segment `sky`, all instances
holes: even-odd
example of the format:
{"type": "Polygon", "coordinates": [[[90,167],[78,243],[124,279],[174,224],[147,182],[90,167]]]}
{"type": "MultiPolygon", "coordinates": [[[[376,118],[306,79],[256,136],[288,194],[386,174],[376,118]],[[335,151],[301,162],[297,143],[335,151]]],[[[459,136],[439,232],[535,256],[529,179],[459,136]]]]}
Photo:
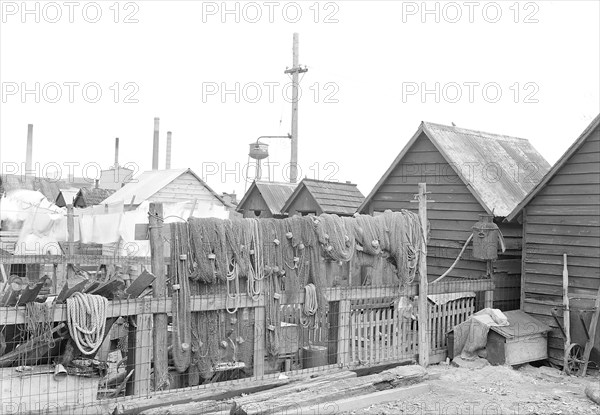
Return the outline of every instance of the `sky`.
{"type": "MultiPolygon", "coordinates": [[[[160,117],[160,169],[165,167],[166,131],[173,131],[172,168],[192,168],[218,192],[235,192],[241,197],[248,185],[248,145],[262,135],[288,135],[291,123],[291,79],[283,71],[292,65],[292,33],[300,35],[300,64],[309,70],[301,76],[299,108],[299,164],[301,177],[354,182],[366,196],[423,121],[527,138],[552,165],[600,111],[600,9],[598,1],[506,1],[488,2],[338,1],[256,2],[168,1],[27,2],[2,0],[0,4],[0,161],[3,173],[23,168],[28,123],[34,124],[33,160],[38,174],[66,178],[71,167],[76,174],[91,177],[114,164],[114,137],[120,137],[119,163],[140,172],[151,169],[153,117],[160,117]]],[[[270,146],[270,179],[285,180],[291,142],[289,138],[264,139],[270,146]]]]}

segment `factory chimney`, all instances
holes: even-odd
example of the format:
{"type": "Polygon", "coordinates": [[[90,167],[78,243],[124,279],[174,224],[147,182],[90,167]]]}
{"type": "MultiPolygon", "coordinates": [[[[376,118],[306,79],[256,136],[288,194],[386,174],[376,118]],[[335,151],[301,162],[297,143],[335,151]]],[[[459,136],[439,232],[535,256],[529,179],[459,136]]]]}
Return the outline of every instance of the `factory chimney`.
{"type": "Polygon", "coordinates": [[[154,121],[154,129],[153,142],[152,165],[152,170],[158,170],[159,158],[159,118],[155,116],[154,121]]]}
{"type": "Polygon", "coordinates": [[[25,175],[33,175],[32,163],[33,140],[33,124],[28,124],[27,142],[26,149],[25,175]]]}
{"type": "Polygon", "coordinates": [[[165,167],[167,170],[171,168],[171,149],[172,139],[172,135],[171,131],[167,131],[167,138],[166,157],[166,165],[165,167]]]}
{"type": "Polygon", "coordinates": [[[119,139],[117,136],[115,139],[115,150],[114,163],[114,167],[116,170],[119,166],[119,139]]]}

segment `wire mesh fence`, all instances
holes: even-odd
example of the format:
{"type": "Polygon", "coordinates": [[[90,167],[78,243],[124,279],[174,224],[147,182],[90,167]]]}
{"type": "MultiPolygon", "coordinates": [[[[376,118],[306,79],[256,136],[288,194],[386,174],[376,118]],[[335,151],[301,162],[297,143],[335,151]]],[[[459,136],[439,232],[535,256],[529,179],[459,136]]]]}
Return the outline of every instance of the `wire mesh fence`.
{"type": "MultiPolygon", "coordinates": [[[[401,291],[397,286],[343,286],[326,289],[327,309],[318,319],[307,320],[303,307],[304,292],[287,292],[279,299],[280,320],[278,351],[269,355],[267,346],[269,331],[265,314],[265,298],[252,299],[241,295],[236,311],[229,310],[222,287],[190,296],[191,330],[191,345],[174,342],[173,297],[157,298],[148,297],[108,300],[106,312],[106,336],[96,352],[84,356],[69,335],[69,311],[65,304],[32,303],[38,306],[0,307],[1,338],[3,350],[0,357],[2,391],[0,399],[4,413],[23,413],[32,411],[64,412],[68,407],[86,408],[86,413],[102,413],[115,399],[135,405],[135,398],[159,397],[170,392],[200,389],[216,384],[238,383],[248,379],[260,380],[272,379],[282,373],[317,373],[341,367],[354,368],[415,359],[418,352],[417,285],[413,285],[401,291]],[[166,359],[168,370],[164,378],[157,379],[154,319],[157,314],[168,315],[166,359]],[[189,361],[181,366],[181,353],[173,352],[174,347],[189,351],[189,361]]],[[[484,305],[476,296],[494,288],[489,280],[430,284],[429,320],[431,358],[444,359],[448,331],[484,305]]],[[[135,286],[135,280],[125,290],[135,286]]]]}

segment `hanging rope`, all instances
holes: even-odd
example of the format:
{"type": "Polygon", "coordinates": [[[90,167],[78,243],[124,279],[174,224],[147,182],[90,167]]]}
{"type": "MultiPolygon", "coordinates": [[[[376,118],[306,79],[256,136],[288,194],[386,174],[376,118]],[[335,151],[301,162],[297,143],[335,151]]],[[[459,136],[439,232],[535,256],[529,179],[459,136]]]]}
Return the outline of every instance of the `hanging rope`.
{"type": "Polygon", "coordinates": [[[172,293],[172,349],[174,365],[179,373],[185,372],[189,366],[191,361],[191,319],[189,278],[186,252],[190,242],[188,238],[188,223],[171,223],[171,256],[170,277],[172,293]]]}
{"type": "Polygon", "coordinates": [[[77,292],[67,299],[67,321],[71,337],[74,341],[80,351],[85,355],[92,355],[98,350],[104,340],[104,336],[108,303],[108,299],[101,296],[77,292]]]}

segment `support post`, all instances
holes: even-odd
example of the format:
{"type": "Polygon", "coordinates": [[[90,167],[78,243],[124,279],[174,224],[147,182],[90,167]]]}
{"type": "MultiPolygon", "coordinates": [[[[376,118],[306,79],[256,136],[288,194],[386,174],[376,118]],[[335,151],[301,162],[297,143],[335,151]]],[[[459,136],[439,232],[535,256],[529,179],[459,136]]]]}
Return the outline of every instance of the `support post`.
{"type": "MultiPolygon", "coordinates": [[[[74,210],[72,204],[67,204],[67,233],[68,240],[67,245],[68,255],[71,256],[75,254],[74,239],[74,210]]],[[[72,264],[66,264],[66,280],[67,282],[73,278],[74,274],[74,269],[72,264]]],[[[60,290],[61,285],[57,286],[57,290],[60,290]]]]}
{"type": "Polygon", "coordinates": [[[484,308],[493,308],[494,295],[494,291],[492,290],[488,290],[490,291],[485,291],[484,296],[484,308]]]}
{"type": "Polygon", "coordinates": [[[254,324],[254,349],[253,368],[254,378],[260,378],[264,376],[265,350],[265,340],[266,336],[265,329],[266,331],[265,322],[265,307],[255,307],[254,324]]]}
{"type": "Polygon", "coordinates": [[[162,235],[163,221],[163,204],[151,202],[149,208],[149,225],[151,256],[151,262],[152,272],[155,277],[153,284],[153,297],[159,299],[165,300],[165,304],[164,313],[160,313],[154,314],[153,346],[154,362],[154,386],[155,390],[162,390],[169,385],[168,374],[168,350],[167,331],[166,296],[166,282],[164,258],[164,244],[162,235]]]}
{"type": "Polygon", "coordinates": [[[349,362],[349,358],[350,342],[353,341],[351,334],[350,325],[351,301],[347,299],[343,299],[339,301],[338,310],[338,323],[337,346],[338,359],[337,363],[341,366],[346,366],[349,362]]]}
{"type": "Polygon", "coordinates": [[[419,263],[419,270],[420,278],[419,283],[418,306],[418,330],[419,340],[418,344],[419,356],[419,365],[426,367],[429,365],[429,354],[430,350],[429,335],[429,324],[428,301],[427,297],[428,293],[427,258],[427,198],[426,183],[418,183],[419,191],[418,195],[419,209],[418,211],[422,229],[423,238],[419,263]]]}
{"type": "MultiPolygon", "coordinates": [[[[567,263],[567,255],[566,252],[563,256],[563,305],[564,309],[563,316],[563,326],[565,335],[564,342],[564,354],[563,371],[569,374],[568,370],[568,358],[569,356],[568,349],[571,343],[570,332],[570,317],[569,296],[569,292],[568,288],[569,284],[569,277],[567,263]]],[[[594,338],[590,340],[594,343],[594,338]]]]}
{"type": "Polygon", "coordinates": [[[299,65],[299,33],[293,33],[293,64],[292,68],[286,70],[284,73],[292,75],[292,110],[291,133],[291,149],[290,172],[290,183],[297,183],[298,168],[297,166],[298,160],[298,112],[299,90],[299,74],[302,73],[307,72],[308,68],[301,68],[299,65]]]}

